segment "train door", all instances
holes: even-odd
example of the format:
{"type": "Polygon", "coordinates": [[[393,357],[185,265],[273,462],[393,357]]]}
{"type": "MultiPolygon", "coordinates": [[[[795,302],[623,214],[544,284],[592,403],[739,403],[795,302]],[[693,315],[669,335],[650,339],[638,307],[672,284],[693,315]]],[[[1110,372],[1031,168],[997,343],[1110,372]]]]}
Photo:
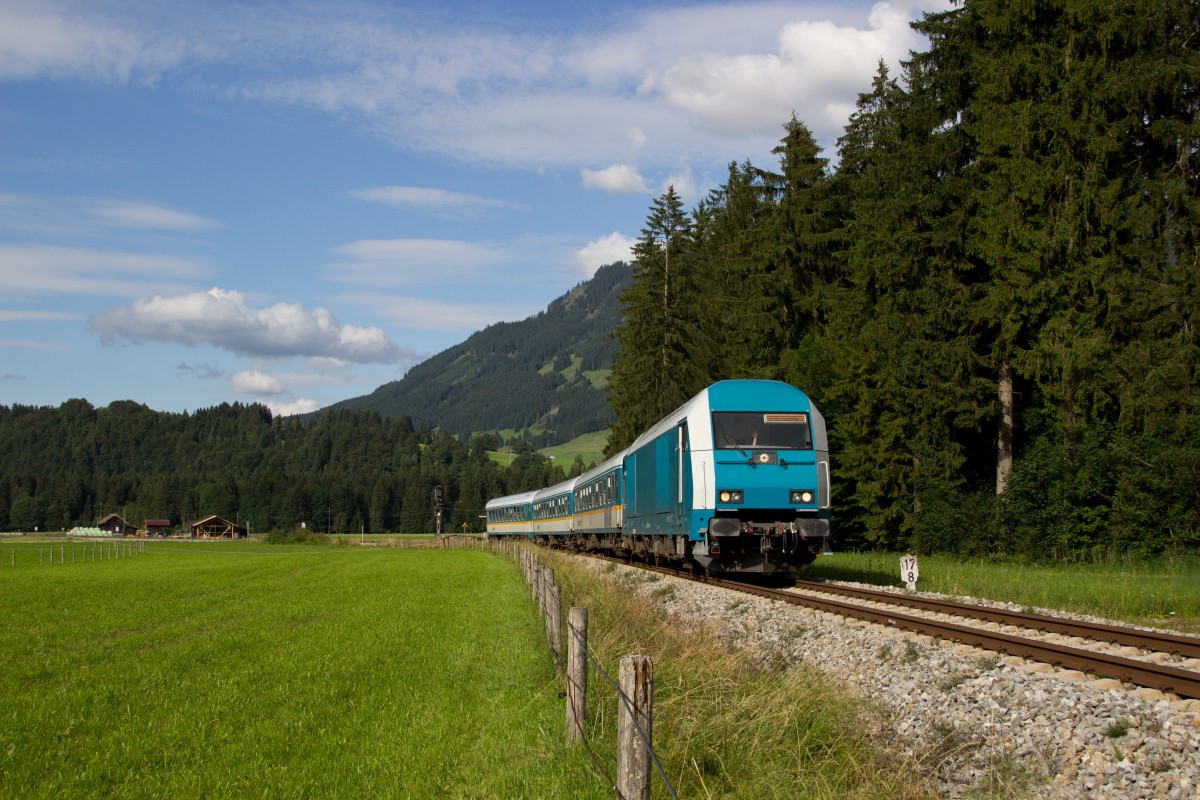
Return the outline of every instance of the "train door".
{"type": "Polygon", "coordinates": [[[688,532],[692,497],[690,446],[687,422],[686,419],[677,425],[674,457],[672,461],[673,499],[673,528],[678,531],[688,532]]]}

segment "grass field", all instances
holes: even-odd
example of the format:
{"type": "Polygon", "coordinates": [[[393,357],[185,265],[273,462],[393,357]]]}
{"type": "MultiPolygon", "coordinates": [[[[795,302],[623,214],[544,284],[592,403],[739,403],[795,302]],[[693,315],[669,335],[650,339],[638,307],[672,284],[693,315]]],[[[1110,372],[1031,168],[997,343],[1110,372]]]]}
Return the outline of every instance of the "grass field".
{"type": "MultiPolygon", "coordinates": [[[[1007,601],[1026,606],[1074,611],[1142,624],[1168,627],[1191,633],[1200,633],[1200,558],[1194,556],[1135,559],[1115,558],[1095,563],[1046,566],[994,561],[968,561],[938,556],[920,557],[918,590],[1007,601]]],[[[845,553],[819,556],[806,575],[810,576],[903,587],[899,572],[900,554],[872,553],[845,553]]]]}
{"type": "Polygon", "coordinates": [[[584,754],[561,747],[562,707],[541,630],[515,566],[486,552],[146,542],[144,554],[103,561],[81,561],[82,545],[64,544],[65,563],[38,564],[39,543],[0,541],[0,796],[7,798],[116,797],[607,797],[584,754]]]}
{"type": "MultiPolygon", "coordinates": [[[[374,546],[272,546],[254,543],[118,542],[127,555],[115,560],[112,543],[0,541],[0,797],[196,797],[599,798],[613,795],[584,752],[563,746],[562,678],[550,669],[542,627],[514,563],[486,551],[396,548],[380,536],[374,546]]],[[[868,705],[813,667],[765,667],[723,647],[709,632],[681,627],[629,591],[558,555],[545,554],[558,570],[566,605],[586,605],[592,653],[614,674],[621,655],[644,652],[655,660],[655,747],[680,796],[758,798],[924,798],[932,795],[917,766],[882,749],[868,705]]],[[[1200,563],[1183,559],[1055,569],[922,558],[920,588],[1185,624],[1200,618],[1200,563]]],[[[898,584],[898,554],[821,556],[814,575],[898,584]]],[[[616,695],[591,669],[589,739],[610,771],[614,758],[616,695]]],[[[656,777],[654,798],[668,796],[656,777]]],[[[347,545],[362,537],[330,537],[347,545]]]]}
{"type": "Polygon", "coordinates": [[[585,434],[564,444],[541,449],[540,452],[548,456],[553,456],[558,464],[568,471],[576,456],[581,457],[586,465],[603,461],[603,451],[608,438],[608,430],[585,434]]]}
{"type": "MultiPolygon", "coordinates": [[[[568,472],[576,457],[581,457],[586,465],[597,464],[603,461],[603,451],[609,434],[607,430],[585,434],[563,444],[542,448],[539,452],[554,459],[556,463],[568,472]]],[[[503,466],[510,466],[517,455],[506,452],[489,451],[488,455],[494,461],[503,466]]]]}

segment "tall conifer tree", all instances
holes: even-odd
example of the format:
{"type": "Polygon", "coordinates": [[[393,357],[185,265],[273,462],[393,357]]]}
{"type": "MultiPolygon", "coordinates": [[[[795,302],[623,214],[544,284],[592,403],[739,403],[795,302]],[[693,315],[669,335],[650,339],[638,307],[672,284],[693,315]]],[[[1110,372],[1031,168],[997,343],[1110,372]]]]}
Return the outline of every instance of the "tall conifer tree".
{"type": "Polygon", "coordinates": [[[698,270],[703,284],[701,326],[712,343],[716,357],[710,361],[709,379],[776,377],[781,342],[787,340],[786,316],[780,309],[781,288],[773,282],[765,252],[773,245],[764,226],[772,210],[772,203],[763,189],[759,171],[748,162],[730,164],[726,184],[712,191],[701,207],[696,217],[704,223],[697,226],[698,270]]]}
{"type": "Polygon", "coordinates": [[[964,172],[969,164],[969,144],[959,126],[945,122],[957,119],[962,107],[953,74],[935,74],[929,64],[917,58],[905,66],[909,92],[902,92],[882,66],[871,93],[864,95],[841,143],[846,170],[838,179],[839,194],[848,211],[845,284],[831,293],[829,335],[839,372],[830,396],[843,476],[847,478],[869,540],[889,546],[901,545],[921,509],[923,493],[960,486],[967,475],[975,429],[989,409],[981,394],[970,314],[974,278],[972,264],[964,256],[963,232],[967,213],[964,172]]]}
{"type": "Polygon", "coordinates": [[[694,269],[695,255],[692,229],[674,186],[652,202],[650,214],[633,251],[635,261],[633,282],[622,295],[623,321],[617,332],[620,348],[609,384],[609,400],[618,418],[609,437],[607,452],[613,453],[632,442],[642,431],[685,401],[693,393],[703,387],[706,377],[695,359],[699,333],[695,315],[697,310],[694,269]]]}

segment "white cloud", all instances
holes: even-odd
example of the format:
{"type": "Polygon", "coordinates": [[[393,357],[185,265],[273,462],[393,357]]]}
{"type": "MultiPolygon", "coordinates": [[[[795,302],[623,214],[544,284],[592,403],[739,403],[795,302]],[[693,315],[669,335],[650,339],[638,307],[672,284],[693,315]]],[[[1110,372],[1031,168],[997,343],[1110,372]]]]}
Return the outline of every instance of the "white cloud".
{"type": "Polygon", "coordinates": [[[6,193],[0,195],[0,206],[5,212],[0,222],[0,230],[62,239],[100,236],[110,238],[114,230],[151,231],[170,233],[190,233],[223,227],[220,222],[192,213],[160,205],[108,197],[66,196],[6,193]]]}
{"type": "Polygon", "coordinates": [[[413,330],[458,333],[472,333],[496,322],[519,320],[535,314],[543,308],[533,304],[518,304],[497,302],[481,303],[464,303],[426,298],[364,293],[341,295],[341,300],[371,309],[371,313],[388,319],[394,326],[413,330]]]}
{"type": "Polygon", "coordinates": [[[582,169],[581,174],[583,183],[586,188],[598,188],[609,192],[632,193],[648,193],[647,183],[634,166],[625,164],[615,164],[601,170],[582,169]]]}
{"type": "Polygon", "coordinates": [[[55,245],[24,243],[0,244],[0,291],[8,295],[44,292],[85,295],[134,296],[157,290],[171,291],[180,288],[173,280],[190,279],[204,274],[208,270],[198,262],[181,257],[161,254],[102,250],[55,245]]]}
{"type": "Polygon", "coordinates": [[[318,410],[321,406],[316,400],[302,398],[293,401],[285,402],[270,402],[266,404],[274,416],[278,417],[305,414],[318,410]]]}
{"type": "Polygon", "coordinates": [[[585,277],[591,278],[599,267],[619,261],[632,262],[632,249],[636,241],[618,232],[614,232],[606,236],[588,243],[575,254],[575,262],[582,270],[585,277]]]}
{"type": "Polygon", "coordinates": [[[149,38],[115,21],[99,19],[88,13],[86,8],[50,8],[51,4],[31,4],[10,3],[0,8],[0,78],[32,78],[45,75],[125,82],[136,77],[151,81],[164,69],[178,63],[186,47],[180,36],[160,35],[149,38]]]}
{"type": "Polygon", "coordinates": [[[30,340],[0,339],[0,348],[24,349],[54,351],[67,349],[64,345],[30,340]]]}
{"type": "Polygon", "coordinates": [[[873,5],[865,26],[836,23],[827,19],[795,20],[779,29],[777,46],[772,51],[731,53],[699,52],[687,55],[662,69],[649,71],[643,90],[660,94],[668,103],[688,111],[710,129],[722,135],[733,136],[765,130],[784,122],[792,109],[813,129],[824,132],[843,126],[852,107],[845,99],[866,88],[881,58],[894,66],[921,44],[920,36],[909,27],[910,14],[885,2],[873,5]]]}
{"type": "Polygon", "coordinates": [[[232,383],[234,390],[242,394],[261,395],[280,395],[286,392],[282,382],[274,376],[255,370],[246,370],[235,373],[232,377],[232,383]]]}
{"type": "Polygon", "coordinates": [[[492,209],[521,210],[525,207],[518,203],[466,193],[455,192],[433,188],[410,186],[387,186],[350,191],[351,196],[371,202],[403,208],[421,208],[456,215],[463,215],[492,209]]]}
{"type": "Polygon", "coordinates": [[[89,329],[99,334],[103,342],[173,342],[188,345],[211,345],[237,354],[273,358],[300,356],[322,356],[338,358],[357,363],[394,363],[404,355],[380,328],[342,325],[323,307],[308,311],[298,304],[280,303],[261,309],[248,306],[242,293],[215,288],[210,291],[139,299],[129,306],[109,309],[89,318],[89,329]]]}
{"type": "Polygon", "coordinates": [[[368,284],[378,286],[397,286],[446,281],[480,272],[488,267],[508,260],[508,256],[496,246],[484,243],[436,239],[392,239],[388,240],[360,240],[341,245],[334,250],[352,260],[329,264],[331,280],[352,284],[368,284]]]}
{"type": "Polygon", "coordinates": [[[168,230],[169,231],[195,231],[220,227],[220,223],[197,215],[156,205],[111,199],[98,202],[89,210],[92,215],[106,224],[118,227],[168,230]]]}
{"type": "Polygon", "coordinates": [[[63,312],[38,310],[23,311],[0,309],[0,322],[58,321],[70,319],[78,319],[80,315],[63,312]]]}
{"type": "Polygon", "coordinates": [[[334,357],[320,356],[313,356],[306,359],[306,363],[311,369],[323,374],[331,374],[340,377],[341,373],[345,372],[349,364],[346,360],[334,357]]]}
{"type": "Polygon", "coordinates": [[[670,187],[674,187],[675,191],[686,204],[699,200],[699,196],[695,180],[690,170],[686,170],[668,177],[662,182],[661,192],[665,193],[670,187]]]}
{"type": "Polygon", "coordinates": [[[511,26],[485,27],[416,12],[399,4],[355,3],[351,14],[340,4],[227,5],[216,15],[204,7],[136,5],[122,18],[123,4],[98,13],[93,2],[44,0],[10,7],[0,15],[0,77],[76,76],[99,80],[153,80],[188,69],[187,77],[243,98],[308,107],[359,120],[403,147],[475,162],[523,168],[580,168],[582,157],[593,163],[626,163],[636,154],[644,169],[678,170],[681,164],[752,156],[769,148],[781,135],[779,126],[795,111],[823,144],[833,146],[858,91],[867,90],[880,57],[893,66],[923,44],[907,23],[924,11],[950,8],[950,0],[839,4],[812,0],[769,0],[647,9],[613,17],[609,27],[566,36],[551,25],[534,33],[514,33],[511,26]]]}
{"type": "Polygon", "coordinates": [[[228,374],[227,370],[223,369],[218,365],[210,362],[206,362],[198,364],[191,364],[186,362],[182,362],[176,366],[177,373],[181,375],[189,375],[204,380],[223,380],[228,374]]]}

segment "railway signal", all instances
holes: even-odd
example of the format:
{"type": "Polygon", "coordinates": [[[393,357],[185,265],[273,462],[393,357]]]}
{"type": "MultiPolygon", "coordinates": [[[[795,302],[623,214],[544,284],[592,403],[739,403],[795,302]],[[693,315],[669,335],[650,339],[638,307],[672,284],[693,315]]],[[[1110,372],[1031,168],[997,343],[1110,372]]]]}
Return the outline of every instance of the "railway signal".
{"type": "Polygon", "coordinates": [[[440,485],[435,485],[434,490],[434,501],[436,520],[436,535],[439,539],[442,534],[442,515],[444,506],[443,499],[443,487],[440,485]]]}

